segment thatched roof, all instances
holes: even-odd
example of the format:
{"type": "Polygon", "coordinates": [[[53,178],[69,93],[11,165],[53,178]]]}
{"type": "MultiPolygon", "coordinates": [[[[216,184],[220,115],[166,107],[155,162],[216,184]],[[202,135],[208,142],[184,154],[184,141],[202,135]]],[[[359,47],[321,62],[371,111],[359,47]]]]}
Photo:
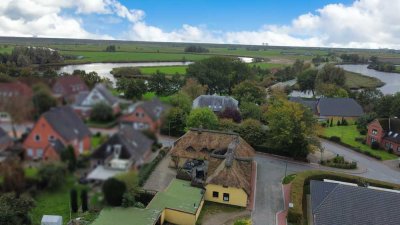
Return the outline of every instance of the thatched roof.
{"type": "Polygon", "coordinates": [[[213,184],[230,187],[241,188],[246,191],[246,193],[250,195],[251,191],[251,181],[254,149],[236,133],[214,131],[198,129],[192,129],[176,141],[171,151],[171,155],[183,158],[200,159],[204,159],[208,161],[208,167],[206,184],[213,184]]]}
{"type": "Polygon", "coordinates": [[[232,165],[228,167],[226,164],[226,159],[224,160],[214,158],[210,158],[208,168],[208,176],[206,180],[206,184],[214,184],[218,185],[238,188],[242,188],[249,196],[251,192],[251,187],[252,165],[253,165],[252,161],[246,161],[235,159],[232,161],[232,165]]]}
{"type": "Polygon", "coordinates": [[[255,153],[254,149],[243,139],[239,135],[235,133],[229,132],[224,132],[208,130],[200,129],[191,129],[184,135],[175,142],[173,147],[171,151],[172,156],[177,156],[181,158],[202,159],[209,159],[212,152],[217,151],[227,151],[229,146],[234,140],[238,139],[238,141],[234,155],[236,157],[244,158],[253,157],[255,153]]]}

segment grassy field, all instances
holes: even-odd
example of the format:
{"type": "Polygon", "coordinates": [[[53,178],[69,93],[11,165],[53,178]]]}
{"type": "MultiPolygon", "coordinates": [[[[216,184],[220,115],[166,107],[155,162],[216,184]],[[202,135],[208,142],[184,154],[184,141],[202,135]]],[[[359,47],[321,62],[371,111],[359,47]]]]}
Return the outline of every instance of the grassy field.
{"type": "Polygon", "coordinates": [[[262,69],[266,69],[279,68],[283,68],[290,65],[285,64],[271,63],[266,62],[262,62],[260,63],[253,63],[249,64],[252,66],[253,65],[258,66],[262,69]]]}
{"type": "Polygon", "coordinates": [[[141,73],[144,74],[148,75],[149,74],[154,74],[158,71],[157,70],[168,75],[174,75],[176,74],[185,75],[186,73],[187,66],[160,66],[156,67],[144,67],[140,68],[141,73]]]}
{"type": "MultiPolygon", "coordinates": [[[[63,221],[65,225],[69,221],[70,215],[69,205],[70,199],[69,195],[72,188],[77,188],[78,192],[83,189],[82,185],[75,184],[75,180],[73,176],[69,175],[71,176],[66,177],[66,183],[58,190],[53,192],[47,191],[42,192],[38,194],[35,198],[36,204],[35,208],[31,211],[31,215],[33,224],[40,224],[41,219],[43,215],[59,215],[63,217],[63,221]]],[[[72,217],[76,217],[77,215],[73,213],[72,217]]],[[[78,194],[78,202],[79,200],[79,193],[78,194]]]]}
{"type": "Polygon", "coordinates": [[[384,85],[384,82],[376,78],[372,77],[365,76],[360,74],[346,71],[345,75],[346,77],[346,86],[347,86],[351,89],[371,88],[373,88],[380,87],[384,85]]]}
{"type": "Polygon", "coordinates": [[[350,125],[348,126],[338,126],[328,127],[324,129],[324,131],[323,135],[329,138],[330,137],[335,136],[340,137],[342,142],[349,145],[360,149],[363,151],[369,152],[373,155],[375,155],[379,156],[384,160],[389,160],[396,159],[399,157],[395,155],[388,152],[384,150],[375,150],[369,147],[369,146],[356,141],[355,140],[356,137],[361,137],[365,138],[365,136],[359,134],[359,133],[356,128],[356,125],[350,125]]]}

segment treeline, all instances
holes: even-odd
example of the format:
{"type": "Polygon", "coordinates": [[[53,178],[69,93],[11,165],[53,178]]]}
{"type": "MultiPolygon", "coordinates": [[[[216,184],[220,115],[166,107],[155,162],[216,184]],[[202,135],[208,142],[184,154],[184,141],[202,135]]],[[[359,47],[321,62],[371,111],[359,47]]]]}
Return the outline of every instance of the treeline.
{"type": "Polygon", "coordinates": [[[341,54],[340,57],[341,58],[343,63],[347,63],[360,64],[368,63],[369,59],[363,56],[361,56],[357,54],[341,54]]]}
{"type": "Polygon", "coordinates": [[[209,51],[210,50],[206,48],[198,45],[191,45],[187,46],[184,50],[184,52],[202,53],[208,53],[209,51]]]}
{"type": "Polygon", "coordinates": [[[369,69],[373,69],[378,71],[387,72],[392,72],[396,71],[396,67],[393,63],[387,62],[380,62],[376,56],[372,56],[370,59],[370,64],[368,66],[369,69]]]}
{"type": "Polygon", "coordinates": [[[52,49],[41,47],[20,47],[16,46],[13,50],[11,54],[4,53],[0,55],[0,62],[4,64],[9,63],[14,64],[19,67],[24,67],[29,66],[33,64],[38,64],[40,65],[52,63],[58,63],[63,61],[63,57],[59,53],[59,52],[52,49]]]}

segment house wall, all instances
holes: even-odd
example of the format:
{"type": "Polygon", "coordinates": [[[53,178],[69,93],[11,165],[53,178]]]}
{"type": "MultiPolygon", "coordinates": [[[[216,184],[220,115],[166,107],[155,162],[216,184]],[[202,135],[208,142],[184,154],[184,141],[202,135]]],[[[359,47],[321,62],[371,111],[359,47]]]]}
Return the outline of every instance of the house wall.
{"type": "Polygon", "coordinates": [[[52,136],[56,139],[58,139],[64,143],[64,145],[66,141],[59,135],[43,117],[41,117],[36,123],[34,127],[25,140],[23,144],[23,146],[25,149],[25,155],[26,155],[28,159],[41,158],[40,154],[39,156],[39,151],[42,150],[44,154],[45,147],[46,148],[49,144],[49,140],[50,136],[52,136]],[[40,135],[40,141],[35,139],[36,135],[40,135]],[[31,151],[33,153],[32,157],[28,155],[31,151]]]}
{"type": "Polygon", "coordinates": [[[27,157],[27,159],[39,159],[43,158],[45,150],[50,144],[49,142],[50,136],[53,136],[54,138],[59,140],[66,146],[70,145],[74,147],[76,156],[84,152],[90,151],[91,145],[90,136],[86,136],[81,140],[73,140],[68,142],[61,137],[42,116],[37,122],[32,130],[24,141],[23,146],[25,149],[25,154],[27,157]],[[38,141],[35,139],[36,135],[40,135],[40,140],[38,141]],[[29,152],[32,152],[33,157],[29,157],[29,152]],[[83,150],[84,151],[80,152],[81,145],[83,150]],[[42,156],[38,153],[42,150],[42,156]]]}
{"type": "Polygon", "coordinates": [[[381,144],[382,144],[382,140],[385,134],[385,132],[378,121],[376,120],[375,120],[369,124],[367,128],[368,128],[366,144],[371,145],[373,141],[375,141],[381,144]],[[377,131],[375,135],[373,132],[375,130],[377,131]]]}
{"type": "Polygon", "coordinates": [[[139,107],[136,107],[134,111],[128,115],[124,116],[123,120],[120,122],[127,123],[131,123],[133,128],[137,130],[140,130],[147,129],[153,132],[157,132],[159,128],[160,124],[160,120],[154,121],[153,121],[151,117],[146,113],[142,107],[138,106],[139,107]],[[142,129],[138,127],[139,126],[134,124],[138,124],[140,123],[144,123],[146,127],[142,129]]]}
{"type": "Polygon", "coordinates": [[[400,144],[387,140],[384,138],[383,137],[381,144],[380,142],[380,146],[381,148],[386,150],[389,151],[389,149],[392,149],[394,154],[400,155],[400,144]]]}
{"type": "Polygon", "coordinates": [[[248,196],[246,192],[242,189],[230,187],[224,187],[219,185],[209,184],[204,188],[206,189],[205,196],[205,200],[219,203],[238,206],[245,207],[247,206],[248,196]],[[229,201],[224,201],[223,198],[223,194],[228,192],[229,196],[229,201]],[[218,198],[213,197],[213,192],[218,192],[218,198]]]}
{"type": "Polygon", "coordinates": [[[57,152],[52,147],[48,147],[45,151],[42,159],[46,161],[59,161],[61,159],[57,152]]]}

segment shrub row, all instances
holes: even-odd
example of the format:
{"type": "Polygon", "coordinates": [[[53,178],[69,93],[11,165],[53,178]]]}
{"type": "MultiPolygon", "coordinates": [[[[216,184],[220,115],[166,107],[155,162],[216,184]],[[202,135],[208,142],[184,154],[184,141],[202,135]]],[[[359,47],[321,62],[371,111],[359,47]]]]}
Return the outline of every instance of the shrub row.
{"type": "Polygon", "coordinates": [[[138,180],[139,186],[143,186],[160,161],[164,158],[168,151],[168,149],[164,148],[166,149],[161,149],[159,153],[153,161],[147,164],[143,165],[139,172],[138,176],[138,180]]]}
{"type": "Polygon", "coordinates": [[[307,217],[306,194],[309,190],[309,186],[310,180],[318,180],[329,179],[341,181],[346,182],[356,183],[363,187],[367,183],[373,186],[391,189],[400,189],[400,185],[359,177],[345,174],[337,173],[326,171],[306,171],[296,175],[296,176],[292,183],[291,196],[293,207],[289,209],[287,218],[289,223],[296,224],[307,224],[307,217]]]}
{"type": "Polygon", "coordinates": [[[319,135],[319,137],[324,139],[332,141],[345,147],[346,147],[355,151],[366,155],[379,160],[382,160],[381,156],[372,154],[371,152],[361,150],[359,147],[355,147],[345,143],[341,141],[340,137],[334,136],[329,137],[329,138],[325,136],[319,135]]]}

